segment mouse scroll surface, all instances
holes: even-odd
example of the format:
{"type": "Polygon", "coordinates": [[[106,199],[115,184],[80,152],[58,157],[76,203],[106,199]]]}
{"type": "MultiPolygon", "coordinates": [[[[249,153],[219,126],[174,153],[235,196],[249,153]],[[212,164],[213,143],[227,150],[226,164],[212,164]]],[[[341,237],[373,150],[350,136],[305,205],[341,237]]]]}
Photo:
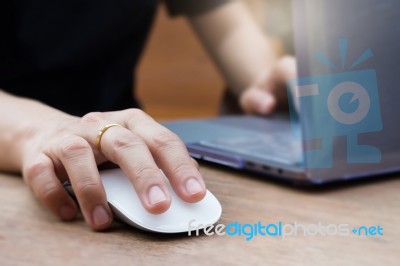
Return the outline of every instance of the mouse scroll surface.
{"type": "Polygon", "coordinates": [[[159,214],[152,214],[145,210],[141,203],[131,182],[127,176],[123,173],[121,169],[113,169],[111,170],[100,171],[100,175],[106,192],[108,202],[113,210],[114,214],[123,221],[137,228],[150,231],[164,233],[180,233],[189,231],[189,223],[191,230],[201,229],[218,221],[221,215],[222,209],[220,203],[211,192],[207,191],[206,196],[200,202],[194,203],[189,203],[185,202],[178,197],[170,185],[168,179],[165,180],[171,196],[171,204],[169,208],[166,212],[159,214]]]}

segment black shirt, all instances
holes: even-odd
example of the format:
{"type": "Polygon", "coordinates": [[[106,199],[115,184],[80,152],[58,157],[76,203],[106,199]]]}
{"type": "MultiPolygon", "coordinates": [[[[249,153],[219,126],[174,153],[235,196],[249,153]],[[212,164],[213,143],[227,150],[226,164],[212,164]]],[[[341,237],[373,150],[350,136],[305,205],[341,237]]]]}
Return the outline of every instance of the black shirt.
{"type": "MultiPolygon", "coordinates": [[[[132,94],[134,82],[134,70],[144,46],[155,12],[157,0],[14,0],[0,2],[0,88],[13,94],[36,99],[71,114],[82,115],[91,111],[106,111],[123,109],[140,106],[132,94]]],[[[171,14],[181,13],[179,6],[185,5],[192,0],[172,0],[168,2],[171,14]]],[[[192,7],[203,10],[226,1],[227,0],[202,0],[192,7]]],[[[190,10],[186,13],[194,13],[190,10]]]]}

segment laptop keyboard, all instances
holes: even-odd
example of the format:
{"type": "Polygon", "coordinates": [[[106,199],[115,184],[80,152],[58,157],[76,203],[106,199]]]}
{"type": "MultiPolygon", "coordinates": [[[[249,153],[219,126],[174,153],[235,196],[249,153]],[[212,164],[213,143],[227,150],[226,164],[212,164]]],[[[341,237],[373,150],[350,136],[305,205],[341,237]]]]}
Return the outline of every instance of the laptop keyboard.
{"type": "Polygon", "coordinates": [[[201,141],[200,144],[207,147],[210,147],[243,155],[259,158],[266,160],[285,164],[298,165],[302,163],[302,148],[301,141],[294,137],[291,131],[287,132],[280,132],[257,136],[255,137],[247,137],[233,138],[210,140],[201,141]]]}

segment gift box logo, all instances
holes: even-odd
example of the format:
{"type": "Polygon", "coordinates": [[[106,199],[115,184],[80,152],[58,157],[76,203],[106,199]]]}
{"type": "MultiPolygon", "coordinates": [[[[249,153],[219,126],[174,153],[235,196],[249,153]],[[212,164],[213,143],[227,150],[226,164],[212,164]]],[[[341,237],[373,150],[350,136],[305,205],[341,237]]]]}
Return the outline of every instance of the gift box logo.
{"type": "MultiPolygon", "coordinates": [[[[342,69],[347,71],[311,77],[302,77],[288,82],[289,95],[293,94],[294,87],[294,101],[298,102],[301,109],[301,117],[306,117],[302,139],[305,144],[305,162],[307,168],[332,168],[333,137],[345,136],[347,140],[347,163],[379,163],[381,159],[381,152],[377,147],[366,144],[359,144],[358,139],[359,134],[379,131],[383,129],[380,109],[376,71],[372,69],[355,71],[351,70],[373,56],[371,49],[366,50],[350,67],[346,67],[346,58],[348,44],[348,40],[340,40],[339,44],[342,69]]],[[[339,68],[322,53],[317,53],[316,59],[334,71],[339,68]]],[[[292,123],[296,121],[296,111],[293,102],[289,101],[292,123]]]]}

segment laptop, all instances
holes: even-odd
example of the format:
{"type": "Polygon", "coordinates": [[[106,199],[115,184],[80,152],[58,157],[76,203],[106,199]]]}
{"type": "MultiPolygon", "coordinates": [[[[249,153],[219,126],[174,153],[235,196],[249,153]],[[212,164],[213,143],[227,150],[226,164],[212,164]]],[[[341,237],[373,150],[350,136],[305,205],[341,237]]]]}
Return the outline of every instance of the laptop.
{"type": "Polygon", "coordinates": [[[400,2],[396,0],[297,0],[292,2],[295,48],[298,67],[298,79],[288,81],[290,113],[278,113],[267,117],[253,116],[225,116],[209,119],[170,121],[164,124],[184,141],[191,156],[195,158],[242,170],[250,171],[299,183],[321,184],[338,180],[359,178],[400,171],[400,124],[397,118],[400,112],[400,2]]]}

